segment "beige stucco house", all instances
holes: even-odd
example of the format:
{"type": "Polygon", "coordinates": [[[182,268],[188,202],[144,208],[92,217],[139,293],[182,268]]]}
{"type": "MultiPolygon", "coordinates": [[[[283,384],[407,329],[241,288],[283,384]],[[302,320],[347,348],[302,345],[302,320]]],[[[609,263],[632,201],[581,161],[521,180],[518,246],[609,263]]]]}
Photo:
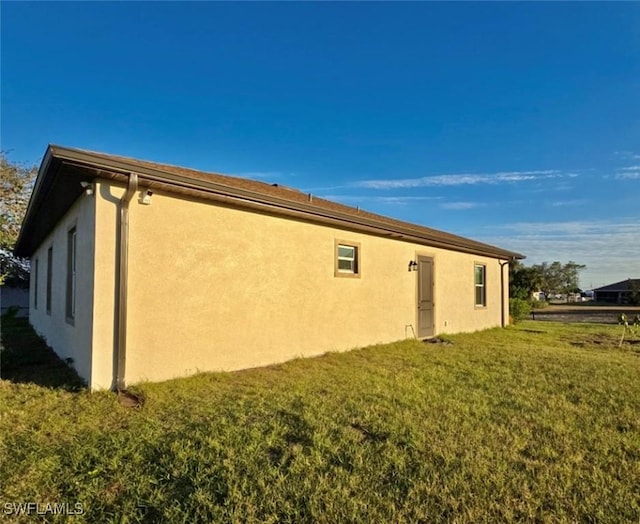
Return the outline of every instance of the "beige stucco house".
{"type": "Polygon", "coordinates": [[[508,262],[522,255],[451,234],[369,213],[281,186],[76,149],[49,146],[43,159],[15,252],[31,259],[30,322],[61,357],[73,359],[73,365],[93,389],[119,387],[142,380],[162,380],[202,371],[235,370],[407,338],[476,330],[503,325],[508,321],[508,262]]]}

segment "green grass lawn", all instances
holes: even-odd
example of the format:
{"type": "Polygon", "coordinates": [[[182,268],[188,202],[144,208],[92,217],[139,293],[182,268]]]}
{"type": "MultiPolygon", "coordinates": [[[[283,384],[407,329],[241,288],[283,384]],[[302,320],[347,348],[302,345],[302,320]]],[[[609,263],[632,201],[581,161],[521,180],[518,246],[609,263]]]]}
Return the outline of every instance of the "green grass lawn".
{"type": "MultiPolygon", "coordinates": [[[[637,336],[617,348],[621,327],[581,324],[571,325],[528,321],[513,327],[446,337],[447,343],[425,343],[412,340],[235,373],[213,373],[155,384],[139,384],[135,389],[147,399],[140,410],[121,407],[113,394],[27,383],[26,378],[0,381],[0,517],[7,503],[83,503],[84,512],[72,522],[316,522],[321,523],[358,522],[640,522],[640,344],[637,336]]],[[[25,326],[15,322],[2,328],[7,348],[15,331],[25,326]]],[[[65,521],[66,517],[46,516],[49,522],[65,521]]]]}

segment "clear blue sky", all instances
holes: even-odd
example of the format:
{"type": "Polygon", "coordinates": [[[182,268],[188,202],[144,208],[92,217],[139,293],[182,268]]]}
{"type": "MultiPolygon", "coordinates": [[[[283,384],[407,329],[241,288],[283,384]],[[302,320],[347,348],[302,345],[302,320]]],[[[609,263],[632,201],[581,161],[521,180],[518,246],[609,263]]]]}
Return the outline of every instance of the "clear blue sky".
{"type": "Polygon", "coordinates": [[[585,289],[640,275],[640,3],[178,3],[118,2],[23,3],[1,2],[1,146],[16,161],[39,162],[49,142],[281,183],[378,213],[468,236],[527,254],[527,263],[573,260],[588,265],[581,282],[585,289]]]}

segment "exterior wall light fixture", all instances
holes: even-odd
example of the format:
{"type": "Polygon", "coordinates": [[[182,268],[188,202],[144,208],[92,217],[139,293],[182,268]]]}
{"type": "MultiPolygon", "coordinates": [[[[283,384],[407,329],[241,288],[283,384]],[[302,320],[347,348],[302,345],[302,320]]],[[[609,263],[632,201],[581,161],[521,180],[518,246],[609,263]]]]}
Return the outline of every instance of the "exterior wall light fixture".
{"type": "Polygon", "coordinates": [[[408,270],[409,272],[418,270],[418,264],[415,260],[411,260],[408,265],[408,270]]]}
{"type": "Polygon", "coordinates": [[[146,205],[150,205],[151,203],[151,198],[153,194],[153,192],[152,191],[147,189],[148,190],[145,190],[141,191],[139,201],[142,204],[146,205]]]}
{"type": "Polygon", "coordinates": [[[94,187],[92,183],[88,181],[81,181],[80,184],[81,186],[84,190],[86,194],[90,196],[94,194],[94,187]]]}

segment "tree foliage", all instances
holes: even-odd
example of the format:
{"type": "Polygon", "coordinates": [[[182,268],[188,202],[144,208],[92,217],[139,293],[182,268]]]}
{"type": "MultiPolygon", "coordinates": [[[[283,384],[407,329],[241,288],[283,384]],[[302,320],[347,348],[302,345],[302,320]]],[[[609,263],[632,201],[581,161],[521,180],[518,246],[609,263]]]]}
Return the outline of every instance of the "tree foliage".
{"type": "Polygon", "coordinates": [[[542,276],[538,266],[531,266],[527,267],[517,260],[509,265],[509,277],[510,297],[526,300],[531,299],[532,293],[541,289],[542,283],[542,276]]]}
{"type": "Polygon", "coordinates": [[[0,150],[0,284],[27,285],[29,265],[27,260],[15,257],[12,252],[19,233],[26,210],[34,180],[37,173],[37,167],[14,163],[9,160],[6,152],[0,150]]]}
{"type": "Polygon", "coordinates": [[[640,280],[629,279],[629,304],[635,306],[640,306],[640,280]]]}
{"type": "Polygon", "coordinates": [[[510,265],[510,297],[515,298],[530,299],[533,292],[542,291],[546,297],[556,293],[566,294],[580,292],[579,283],[579,273],[587,267],[572,261],[564,264],[558,261],[550,263],[546,262],[528,267],[517,261],[510,265]]]}
{"type": "Polygon", "coordinates": [[[539,266],[542,273],[542,285],[541,290],[545,292],[545,296],[549,296],[552,293],[559,293],[563,294],[578,293],[581,291],[579,287],[579,272],[587,267],[586,266],[570,261],[564,265],[557,261],[550,264],[544,262],[539,266]]]}

